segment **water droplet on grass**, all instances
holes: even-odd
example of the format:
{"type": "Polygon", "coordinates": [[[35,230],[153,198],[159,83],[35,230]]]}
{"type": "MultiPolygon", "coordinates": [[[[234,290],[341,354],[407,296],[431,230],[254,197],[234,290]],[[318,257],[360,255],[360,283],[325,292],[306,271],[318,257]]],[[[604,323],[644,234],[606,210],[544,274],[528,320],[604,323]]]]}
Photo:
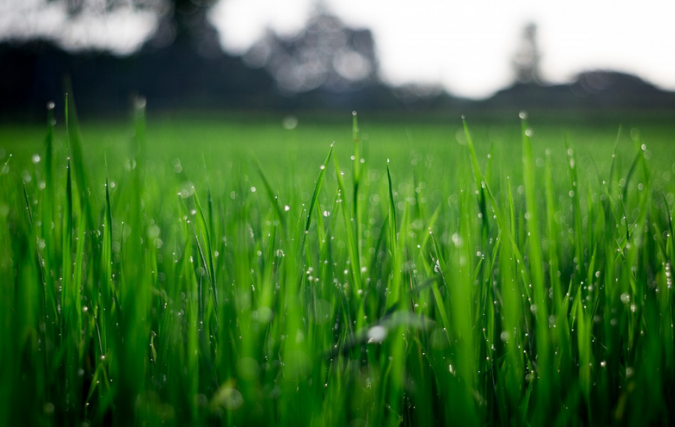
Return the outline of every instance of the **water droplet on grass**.
{"type": "Polygon", "coordinates": [[[185,199],[188,198],[194,194],[194,187],[192,183],[186,181],[186,182],[182,183],[180,187],[180,190],[178,194],[181,198],[185,199]]]}
{"type": "Polygon", "coordinates": [[[223,386],[216,394],[213,398],[213,402],[222,406],[229,410],[235,410],[242,406],[244,400],[242,394],[236,389],[232,387],[228,386],[223,386]]]}
{"type": "Polygon", "coordinates": [[[54,413],[55,407],[51,402],[46,402],[43,408],[44,413],[48,415],[52,415],[54,413]]]}
{"type": "Polygon", "coordinates": [[[285,117],[282,121],[282,125],[285,129],[290,130],[295,129],[298,124],[298,118],[292,115],[290,115],[285,117]]]}
{"type": "Polygon", "coordinates": [[[377,343],[381,343],[385,339],[387,334],[387,330],[382,326],[378,325],[369,329],[367,334],[368,338],[368,342],[377,343]]]}
{"type": "Polygon", "coordinates": [[[136,97],[135,100],[134,105],[135,103],[135,108],[140,110],[146,108],[147,102],[145,97],[136,97]]]}

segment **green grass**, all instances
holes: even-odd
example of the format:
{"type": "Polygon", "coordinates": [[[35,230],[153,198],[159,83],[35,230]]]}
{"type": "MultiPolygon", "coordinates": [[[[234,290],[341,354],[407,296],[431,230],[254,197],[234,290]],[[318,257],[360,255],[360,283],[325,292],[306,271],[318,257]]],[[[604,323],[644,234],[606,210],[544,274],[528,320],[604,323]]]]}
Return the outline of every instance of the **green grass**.
{"type": "Polygon", "coordinates": [[[369,117],[345,117],[301,116],[297,129],[285,130],[277,116],[152,117],[146,122],[143,102],[139,102],[129,123],[89,122],[80,127],[72,106],[57,127],[1,126],[0,136],[0,425],[536,425],[667,424],[674,417],[675,389],[672,266],[675,261],[672,218],[675,199],[675,126],[669,121],[643,118],[586,122],[541,116],[473,120],[369,117]]]}

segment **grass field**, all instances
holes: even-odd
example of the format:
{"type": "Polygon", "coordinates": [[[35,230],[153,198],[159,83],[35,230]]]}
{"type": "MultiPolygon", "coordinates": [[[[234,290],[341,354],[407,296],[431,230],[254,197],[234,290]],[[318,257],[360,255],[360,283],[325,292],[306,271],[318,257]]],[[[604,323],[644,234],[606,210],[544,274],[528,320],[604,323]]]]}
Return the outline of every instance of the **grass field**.
{"type": "Polygon", "coordinates": [[[0,425],[353,425],[667,425],[675,416],[675,331],[673,324],[672,266],[675,261],[672,216],[675,199],[675,121],[652,118],[611,117],[596,121],[533,114],[478,119],[368,116],[300,116],[297,125],[281,115],[152,116],[147,120],[140,104],[129,122],[78,122],[73,111],[56,111],[57,126],[2,125],[0,137],[0,425]]]}

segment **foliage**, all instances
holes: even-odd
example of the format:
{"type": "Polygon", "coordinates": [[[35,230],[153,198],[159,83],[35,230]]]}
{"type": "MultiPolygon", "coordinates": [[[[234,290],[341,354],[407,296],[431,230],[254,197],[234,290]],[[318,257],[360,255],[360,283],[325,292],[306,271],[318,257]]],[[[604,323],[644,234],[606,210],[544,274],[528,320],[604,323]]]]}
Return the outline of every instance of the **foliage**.
{"type": "Polygon", "coordinates": [[[666,424],[672,416],[675,371],[672,280],[673,236],[672,125],[658,123],[617,135],[602,125],[572,127],[564,140],[557,124],[544,120],[531,131],[524,114],[518,122],[470,125],[373,119],[362,132],[354,116],[351,142],[348,127],[318,120],[284,120],[289,130],[260,118],[152,120],[146,130],[143,102],[137,102],[131,139],[125,126],[94,123],[81,131],[71,106],[63,129],[50,123],[44,144],[36,143],[35,129],[3,127],[0,149],[0,304],[0,425],[450,425],[544,425],[666,424]]]}

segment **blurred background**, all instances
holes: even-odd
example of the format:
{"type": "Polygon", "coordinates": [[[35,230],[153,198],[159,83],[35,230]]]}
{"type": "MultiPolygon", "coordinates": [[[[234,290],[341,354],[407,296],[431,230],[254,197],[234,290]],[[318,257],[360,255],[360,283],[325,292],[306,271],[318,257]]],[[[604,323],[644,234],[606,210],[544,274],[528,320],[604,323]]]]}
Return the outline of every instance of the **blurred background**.
{"type": "Polygon", "coordinates": [[[0,119],[43,119],[46,102],[53,100],[60,104],[67,87],[72,86],[81,115],[126,114],[135,95],[146,97],[150,111],[203,110],[370,110],[471,111],[528,109],[647,110],[675,111],[675,27],[669,22],[675,14],[673,1],[645,0],[640,2],[571,0],[554,4],[524,0],[504,2],[481,0],[469,2],[430,0],[399,2],[373,0],[0,0],[0,119]]]}

